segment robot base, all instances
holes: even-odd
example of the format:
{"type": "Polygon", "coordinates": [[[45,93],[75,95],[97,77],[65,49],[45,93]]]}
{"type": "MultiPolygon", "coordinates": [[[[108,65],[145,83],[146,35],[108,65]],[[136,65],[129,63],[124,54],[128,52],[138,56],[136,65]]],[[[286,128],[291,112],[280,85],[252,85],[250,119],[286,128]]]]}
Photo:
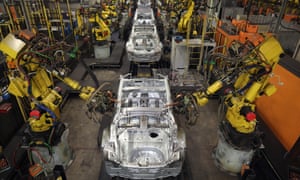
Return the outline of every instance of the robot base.
{"type": "Polygon", "coordinates": [[[232,144],[228,143],[223,134],[221,131],[218,131],[218,137],[219,137],[217,145],[213,151],[212,155],[214,159],[215,164],[220,170],[224,171],[229,174],[234,176],[238,175],[241,171],[242,165],[245,164],[249,164],[251,161],[255,151],[254,149],[239,149],[238,147],[234,147],[232,144]]]}
{"type": "Polygon", "coordinates": [[[43,168],[45,173],[50,174],[52,174],[54,169],[55,165],[62,165],[65,169],[69,167],[73,161],[74,160],[74,156],[73,151],[70,147],[68,143],[68,139],[69,129],[66,129],[63,133],[60,141],[57,145],[53,146],[51,150],[49,152],[49,148],[37,146],[33,147],[36,151],[32,151],[32,158],[34,162],[40,164],[43,168]]]}

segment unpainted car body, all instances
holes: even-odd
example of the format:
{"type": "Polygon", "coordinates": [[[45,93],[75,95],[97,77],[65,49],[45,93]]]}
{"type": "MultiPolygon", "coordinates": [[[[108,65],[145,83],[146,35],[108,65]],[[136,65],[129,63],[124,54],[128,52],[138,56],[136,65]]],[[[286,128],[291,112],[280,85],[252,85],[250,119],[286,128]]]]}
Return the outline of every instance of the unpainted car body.
{"type": "Polygon", "coordinates": [[[142,25],[140,24],[147,25],[155,25],[155,18],[154,13],[152,8],[148,7],[139,7],[141,8],[137,8],[134,15],[133,20],[133,25],[142,25]]]}
{"type": "Polygon", "coordinates": [[[151,0],[138,0],[137,5],[138,8],[143,7],[151,7],[152,3],[151,4],[151,0]]]}
{"type": "Polygon", "coordinates": [[[172,103],[170,91],[167,77],[159,75],[159,78],[130,78],[130,75],[121,76],[118,94],[118,102],[113,120],[109,128],[105,129],[102,138],[102,145],[105,162],[106,170],[109,175],[133,179],[154,179],[172,176],[177,176],[181,171],[185,153],[186,143],[185,134],[183,130],[178,128],[173,115],[172,110],[169,105],[172,103]]]}
{"type": "Polygon", "coordinates": [[[156,62],[161,59],[163,45],[160,41],[155,23],[155,19],[152,8],[137,8],[134,16],[132,29],[130,34],[129,39],[126,44],[126,48],[127,52],[128,60],[132,62],[142,62],[140,63],[156,62]]]}

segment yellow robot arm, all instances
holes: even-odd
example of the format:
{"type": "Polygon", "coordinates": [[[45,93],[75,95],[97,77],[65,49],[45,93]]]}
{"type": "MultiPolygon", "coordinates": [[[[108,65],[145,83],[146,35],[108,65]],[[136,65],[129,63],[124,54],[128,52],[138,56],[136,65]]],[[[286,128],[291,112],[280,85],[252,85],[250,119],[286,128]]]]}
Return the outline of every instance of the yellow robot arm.
{"type": "Polygon", "coordinates": [[[91,96],[95,90],[95,88],[88,86],[81,86],[80,83],[68,77],[63,77],[59,76],[59,74],[55,71],[52,72],[52,73],[55,77],[63,82],[70,87],[75,90],[79,90],[80,92],[79,97],[83,99],[84,100],[88,100],[91,96]]]}
{"type": "Polygon", "coordinates": [[[222,79],[216,81],[205,90],[207,91],[193,93],[193,97],[195,97],[197,104],[201,106],[206,104],[208,101],[208,96],[214,94],[226,84],[230,83],[232,92],[225,94],[225,98],[226,116],[225,114],[226,119],[237,132],[246,134],[255,131],[256,123],[255,104],[255,100],[263,94],[269,96],[276,92],[275,86],[269,83],[270,74],[278,62],[283,51],[278,41],[273,36],[267,39],[260,45],[256,48],[244,59],[242,64],[232,72],[226,72],[227,79],[222,79]]]}
{"type": "Polygon", "coordinates": [[[183,33],[185,33],[188,29],[188,25],[192,15],[194,8],[195,4],[194,6],[194,1],[190,0],[188,3],[188,8],[187,12],[183,15],[179,21],[178,26],[178,32],[183,33]]]}
{"type": "Polygon", "coordinates": [[[32,110],[30,113],[30,116],[28,120],[29,122],[30,127],[33,132],[44,132],[49,130],[53,125],[53,121],[54,121],[53,117],[47,113],[42,113],[41,115],[40,111],[36,110],[32,110]]]}
{"type": "Polygon", "coordinates": [[[206,91],[202,92],[201,91],[199,92],[195,92],[192,94],[196,99],[196,101],[199,106],[205,106],[203,105],[207,104],[208,100],[208,96],[213,94],[217,92],[217,91],[223,87],[223,82],[220,80],[218,80],[208,87],[206,91]]]}
{"type": "Polygon", "coordinates": [[[81,36],[84,36],[85,34],[85,28],[84,19],[82,11],[82,9],[77,9],[76,12],[77,28],[75,29],[75,33],[81,36]]]}
{"type": "Polygon", "coordinates": [[[97,24],[92,28],[92,32],[95,36],[95,38],[98,42],[99,41],[109,40],[111,32],[109,28],[105,23],[99,16],[97,12],[95,15],[89,18],[89,22],[97,24]]]}

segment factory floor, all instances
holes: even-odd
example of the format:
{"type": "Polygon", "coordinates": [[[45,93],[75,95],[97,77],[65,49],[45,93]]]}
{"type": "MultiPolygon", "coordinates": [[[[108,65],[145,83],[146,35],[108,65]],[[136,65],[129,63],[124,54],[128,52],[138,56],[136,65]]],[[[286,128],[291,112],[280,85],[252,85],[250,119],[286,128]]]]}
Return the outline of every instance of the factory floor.
{"type": "MultiPolygon", "coordinates": [[[[107,113],[98,120],[102,119],[102,123],[91,121],[86,115],[86,102],[75,96],[69,98],[62,111],[62,120],[69,125],[69,139],[70,145],[74,151],[75,157],[73,162],[66,171],[67,180],[91,180],[108,179],[100,176],[101,172],[102,157],[101,152],[98,146],[98,139],[101,135],[101,131],[107,126],[112,118],[112,113],[107,113]]],[[[199,120],[195,126],[190,127],[186,127],[184,121],[183,117],[177,117],[178,124],[185,129],[187,142],[187,164],[184,168],[190,173],[183,179],[204,180],[231,180],[238,179],[238,177],[231,176],[219,170],[215,165],[212,156],[213,149],[217,142],[217,114],[218,104],[217,100],[212,99],[207,105],[201,108],[201,112],[199,120]]],[[[123,62],[122,68],[116,69],[96,69],[94,72],[99,81],[100,84],[108,81],[113,84],[114,92],[117,91],[119,75],[128,72],[128,62],[123,62]]],[[[89,76],[85,78],[85,84],[89,84],[94,85],[92,80],[89,76]]]]}

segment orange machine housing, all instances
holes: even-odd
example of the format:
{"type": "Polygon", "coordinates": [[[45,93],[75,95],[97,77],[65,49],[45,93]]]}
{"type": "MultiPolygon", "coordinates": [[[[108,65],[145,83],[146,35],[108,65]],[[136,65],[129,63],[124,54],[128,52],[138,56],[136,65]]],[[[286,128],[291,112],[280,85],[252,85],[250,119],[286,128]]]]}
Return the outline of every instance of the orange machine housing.
{"type": "Polygon", "coordinates": [[[283,18],[284,21],[289,22],[293,21],[297,21],[298,18],[300,18],[300,16],[295,14],[285,14],[283,18]]]}
{"type": "Polygon", "coordinates": [[[222,29],[223,28],[217,27],[216,33],[215,35],[215,39],[217,43],[217,46],[226,45],[228,47],[229,47],[231,43],[235,40],[239,40],[239,35],[233,35],[229,34],[222,29]]]}
{"type": "Polygon", "coordinates": [[[258,46],[260,44],[265,40],[264,36],[263,36],[260,34],[256,33],[246,32],[240,31],[239,36],[239,41],[243,43],[247,42],[245,41],[251,41],[249,42],[253,43],[254,46],[258,46]]]}
{"type": "Polygon", "coordinates": [[[269,97],[264,96],[258,99],[256,103],[257,105],[257,111],[263,120],[266,124],[271,130],[280,142],[285,148],[288,152],[292,148],[298,138],[300,134],[300,98],[299,94],[300,84],[300,78],[295,75],[283,67],[279,65],[273,70],[275,75],[269,80],[275,85],[277,85],[277,92],[273,95],[269,97]],[[283,85],[278,85],[279,79],[283,82],[283,85]]]}
{"type": "Polygon", "coordinates": [[[239,35],[237,34],[230,34],[224,30],[223,31],[222,26],[223,22],[221,21],[219,21],[218,24],[218,26],[216,30],[215,37],[216,46],[221,46],[225,45],[226,47],[225,46],[222,50],[224,54],[226,52],[226,48],[228,48],[231,44],[234,41],[239,40],[239,35]]]}
{"type": "MultiPolygon", "coordinates": [[[[227,49],[230,46],[233,41],[239,41],[242,43],[246,43],[244,42],[249,41],[255,46],[259,45],[260,43],[264,41],[265,37],[265,36],[269,36],[272,34],[270,33],[264,33],[264,35],[258,33],[258,29],[259,29],[258,25],[249,24],[249,22],[245,20],[237,20],[233,19],[229,25],[228,23],[228,27],[235,27],[236,31],[236,34],[230,34],[221,28],[223,23],[224,22],[220,21],[216,30],[215,37],[216,45],[219,46],[226,45],[227,49]]],[[[222,52],[225,53],[225,47],[222,52]]]]}

